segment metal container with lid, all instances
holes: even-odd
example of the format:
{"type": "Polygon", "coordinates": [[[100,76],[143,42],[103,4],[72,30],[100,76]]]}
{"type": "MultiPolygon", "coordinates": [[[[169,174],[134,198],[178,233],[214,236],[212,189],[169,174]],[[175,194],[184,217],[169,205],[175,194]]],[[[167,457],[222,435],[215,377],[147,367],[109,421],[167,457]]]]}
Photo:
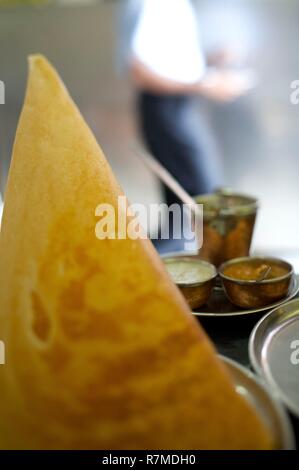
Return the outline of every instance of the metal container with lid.
{"type": "Polygon", "coordinates": [[[203,230],[203,245],[200,251],[201,258],[210,262],[217,266],[230,259],[249,255],[258,206],[258,202],[256,198],[249,196],[231,192],[230,190],[220,190],[214,193],[195,197],[196,202],[203,205],[203,215],[204,219],[203,230]]]}

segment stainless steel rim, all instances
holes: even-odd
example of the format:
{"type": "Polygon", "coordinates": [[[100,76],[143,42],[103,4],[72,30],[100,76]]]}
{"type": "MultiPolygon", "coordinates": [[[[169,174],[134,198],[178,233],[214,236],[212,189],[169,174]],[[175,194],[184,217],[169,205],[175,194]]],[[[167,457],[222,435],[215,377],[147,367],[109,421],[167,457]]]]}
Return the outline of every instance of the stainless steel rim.
{"type": "Polygon", "coordinates": [[[244,201],[244,203],[237,204],[232,208],[225,208],[217,210],[210,209],[204,209],[204,219],[208,220],[212,219],[216,216],[226,217],[234,215],[239,216],[245,216],[250,215],[256,213],[259,207],[258,200],[254,197],[239,193],[235,193],[231,191],[223,191],[216,193],[199,195],[194,197],[194,200],[199,204],[207,204],[214,199],[218,197],[235,197],[240,199],[244,201]]]}
{"type": "Polygon", "coordinates": [[[206,261],[194,258],[194,255],[180,255],[182,256],[176,255],[178,256],[167,256],[163,257],[163,261],[166,265],[167,260],[169,262],[174,262],[178,260],[178,259],[188,261],[186,262],[194,263],[194,261],[196,261],[200,264],[210,268],[213,273],[209,278],[204,281],[197,282],[193,283],[181,282],[175,282],[176,285],[180,287],[197,287],[205,284],[208,282],[212,281],[217,277],[218,273],[216,267],[212,264],[206,261]]]}
{"type": "Polygon", "coordinates": [[[271,284],[279,282],[287,279],[293,276],[294,274],[293,266],[286,261],[273,257],[252,257],[242,257],[233,259],[222,263],[218,270],[221,279],[227,280],[235,283],[241,285],[256,285],[257,281],[253,280],[239,280],[226,275],[223,272],[226,267],[245,261],[255,261],[274,262],[284,266],[288,268],[288,272],[284,275],[273,279],[266,279],[262,281],[258,282],[259,285],[271,284]]]}
{"type": "Polygon", "coordinates": [[[258,376],[254,374],[243,366],[231,359],[225,356],[219,355],[219,356],[223,362],[236,369],[237,369],[251,380],[255,382],[264,392],[271,403],[272,407],[276,414],[281,428],[280,430],[283,442],[281,442],[282,450],[293,450],[296,448],[294,434],[291,424],[290,420],[286,411],[280,401],[276,391],[271,388],[258,376]]]}
{"type": "MultiPolygon", "coordinates": [[[[256,373],[274,390],[276,395],[295,416],[299,418],[299,414],[298,410],[289,399],[284,392],[283,393],[274,380],[266,375],[263,369],[260,365],[260,363],[255,353],[255,347],[257,334],[261,327],[267,320],[277,309],[279,307],[276,307],[269,312],[263,317],[260,319],[253,329],[251,333],[249,338],[248,351],[251,364],[256,373]]],[[[295,304],[299,305],[299,299],[294,299],[286,303],[289,305],[295,304]]]]}

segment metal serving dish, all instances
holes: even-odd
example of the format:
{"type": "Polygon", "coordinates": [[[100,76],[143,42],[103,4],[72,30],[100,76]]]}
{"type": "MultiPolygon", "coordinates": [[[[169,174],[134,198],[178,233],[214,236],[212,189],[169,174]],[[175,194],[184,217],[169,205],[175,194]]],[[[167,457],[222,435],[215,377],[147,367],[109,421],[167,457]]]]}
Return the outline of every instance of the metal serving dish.
{"type": "Polygon", "coordinates": [[[266,306],[274,303],[285,297],[289,294],[294,276],[293,266],[285,261],[276,258],[264,257],[243,257],[228,261],[222,264],[219,269],[219,273],[226,294],[232,303],[242,308],[257,308],[266,306]],[[272,278],[270,277],[260,281],[251,279],[247,280],[241,277],[242,265],[244,274],[249,268],[257,271],[259,266],[271,267],[273,273],[275,269],[280,271],[280,274],[272,278]],[[232,273],[234,268],[236,274],[232,273]]]}
{"type": "Polygon", "coordinates": [[[258,206],[258,202],[255,198],[245,195],[234,193],[227,190],[222,190],[214,193],[195,197],[196,202],[203,205],[203,245],[200,251],[201,258],[206,260],[217,266],[224,262],[233,258],[245,256],[249,254],[258,206]]]}
{"type": "Polygon", "coordinates": [[[224,356],[219,356],[226,366],[235,386],[236,391],[251,403],[265,424],[273,434],[277,450],[290,450],[295,449],[295,442],[293,430],[290,421],[289,417],[277,398],[276,394],[271,390],[254,374],[247,369],[236,362],[224,356]]]}
{"type": "MultiPolygon", "coordinates": [[[[297,277],[294,276],[287,296],[280,300],[264,307],[244,309],[236,306],[231,303],[224,292],[223,288],[217,286],[217,277],[215,280],[215,284],[210,297],[209,298],[206,303],[199,308],[193,308],[193,315],[200,317],[211,317],[216,318],[242,316],[250,315],[263,312],[272,309],[281,305],[294,298],[299,293],[299,283],[297,277]]],[[[162,261],[166,258],[172,258],[188,256],[196,256],[196,253],[188,254],[190,252],[182,251],[174,252],[161,255],[162,261]]]]}
{"type": "Polygon", "coordinates": [[[217,271],[215,267],[211,264],[201,260],[198,257],[190,255],[192,256],[185,256],[163,257],[163,262],[168,270],[169,265],[176,265],[182,263],[186,264],[187,266],[192,264],[199,268],[201,268],[209,272],[209,277],[203,281],[190,282],[178,281],[173,279],[176,284],[179,288],[183,294],[191,308],[197,308],[201,306],[207,302],[211,294],[214,284],[215,279],[217,276],[217,271]]]}
{"type": "Polygon", "coordinates": [[[251,334],[249,342],[249,354],[251,363],[256,372],[262,376],[293,414],[299,418],[299,299],[295,299],[271,311],[258,322],[251,334]]]}

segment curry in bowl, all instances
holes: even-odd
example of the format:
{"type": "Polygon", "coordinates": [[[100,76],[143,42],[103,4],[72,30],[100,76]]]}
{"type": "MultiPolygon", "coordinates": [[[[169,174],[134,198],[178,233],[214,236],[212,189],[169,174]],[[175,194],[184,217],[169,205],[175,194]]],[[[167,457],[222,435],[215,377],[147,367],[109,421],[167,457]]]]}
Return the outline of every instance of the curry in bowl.
{"type": "Polygon", "coordinates": [[[227,296],[233,304],[243,308],[255,308],[267,306],[283,298],[288,294],[294,274],[292,265],[287,262],[277,258],[263,258],[245,257],[231,260],[221,265],[219,272],[225,292],[227,296]]]}

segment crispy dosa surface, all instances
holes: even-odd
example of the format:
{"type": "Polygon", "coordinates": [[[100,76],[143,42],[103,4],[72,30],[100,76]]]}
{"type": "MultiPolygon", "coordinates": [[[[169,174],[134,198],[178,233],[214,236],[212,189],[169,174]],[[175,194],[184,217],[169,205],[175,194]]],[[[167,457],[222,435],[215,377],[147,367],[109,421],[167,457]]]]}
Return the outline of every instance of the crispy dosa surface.
{"type": "Polygon", "coordinates": [[[0,241],[0,337],[6,343],[6,364],[0,367],[0,447],[26,449],[83,449],[87,448],[150,449],[258,449],[272,447],[271,437],[257,415],[244,399],[236,393],[209,340],[191,315],[183,298],[168,276],[151,242],[147,240],[99,240],[95,235],[95,208],[102,203],[113,204],[117,213],[117,201],[122,192],[101,150],[54,69],[41,55],[30,57],[30,71],[26,97],[17,132],[6,194],[0,241]]]}

